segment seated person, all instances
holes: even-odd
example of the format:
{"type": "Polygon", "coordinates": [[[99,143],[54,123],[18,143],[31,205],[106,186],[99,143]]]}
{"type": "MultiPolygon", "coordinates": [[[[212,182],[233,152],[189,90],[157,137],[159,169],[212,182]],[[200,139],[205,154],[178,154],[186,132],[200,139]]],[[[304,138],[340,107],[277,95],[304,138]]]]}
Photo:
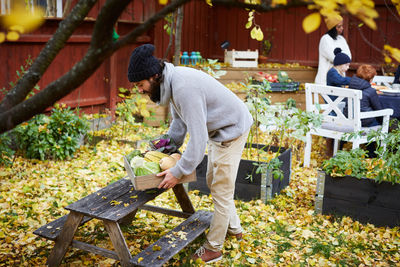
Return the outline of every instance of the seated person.
{"type": "Polygon", "coordinates": [[[341,52],[341,48],[335,48],[334,52],[335,56],[333,63],[335,65],[328,71],[327,76],[327,85],[330,86],[343,87],[341,86],[349,85],[350,79],[351,78],[345,76],[346,72],[349,68],[351,60],[349,56],[344,53],[341,52]]]}
{"type": "MultiPolygon", "coordinates": [[[[351,78],[349,85],[349,89],[355,89],[362,90],[362,98],[360,102],[360,106],[361,112],[371,111],[383,109],[382,105],[379,99],[375,89],[371,87],[372,78],[373,79],[377,72],[376,72],[375,68],[370,65],[361,65],[357,70],[356,75],[351,78]]],[[[368,118],[362,120],[362,127],[367,127],[376,126],[382,124],[382,117],[375,118],[368,118]]],[[[344,110],[344,114],[347,114],[347,104],[344,110]]]]}
{"type": "MultiPolygon", "coordinates": [[[[334,66],[328,71],[327,76],[327,85],[329,86],[342,87],[349,84],[350,80],[350,77],[345,76],[346,72],[349,68],[351,60],[349,56],[342,52],[341,47],[340,49],[339,47],[334,49],[335,58],[334,59],[333,64],[334,66]]],[[[333,111],[329,113],[332,117],[338,115],[333,111]]],[[[334,100],[338,97],[329,95],[333,102],[334,100]]]]}
{"type": "Polygon", "coordinates": [[[400,65],[398,65],[398,67],[396,71],[394,80],[393,84],[400,84],[400,65]]]}

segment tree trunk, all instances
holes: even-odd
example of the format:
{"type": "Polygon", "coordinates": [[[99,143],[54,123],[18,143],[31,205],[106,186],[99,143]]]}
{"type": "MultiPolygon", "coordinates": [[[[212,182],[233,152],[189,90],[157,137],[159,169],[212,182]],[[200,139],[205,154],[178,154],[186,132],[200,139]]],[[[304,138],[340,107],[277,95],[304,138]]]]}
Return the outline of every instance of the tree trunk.
{"type": "Polygon", "coordinates": [[[178,65],[180,64],[181,43],[182,28],[184,12],[183,8],[185,8],[182,6],[178,8],[177,13],[176,23],[175,38],[175,44],[174,57],[173,64],[177,66],[178,65]]]}
{"type": "Polygon", "coordinates": [[[170,28],[169,41],[164,57],[164,59],[167,59],[168,57],[169,52],[171,49],[174,37],[174,27],[176,15],[176,10],[172,15],[172,19],[169,26],[170,28]]]}

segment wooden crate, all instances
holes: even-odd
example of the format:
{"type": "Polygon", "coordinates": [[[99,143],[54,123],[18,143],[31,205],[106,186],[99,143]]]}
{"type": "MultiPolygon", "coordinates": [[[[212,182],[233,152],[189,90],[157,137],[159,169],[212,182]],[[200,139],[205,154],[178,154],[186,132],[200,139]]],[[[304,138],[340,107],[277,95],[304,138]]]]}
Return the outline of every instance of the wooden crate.
{"type": "Polygon", "coordinates": [[[239,51],[233,50],[231,51],[225,50],[225,54],[224,61],[225,63],[229,63],[232,67],[257,67],[258,65],[258,50],[252,51],[249,50],[245,51],[239,51]]]}
{"type": "MultiPolygon", "coordinates": [[[[157,188],[159,184],[160,184],[164,177],[160,176],[160,177],[156,176],[156,174],[153,174],[141,176],[135,176],[133,169],[131,167],[129,162],[125,156],[123,156],[124,164],[124,166],[131,181],[136,191],[137,190],[144,190],[153,188],[157,188]]],[[[184,176],[180,179],[179,183],[186,183],[196,181],[196,173],[194,170],[194,172],[188,175],[184,176]]]]}

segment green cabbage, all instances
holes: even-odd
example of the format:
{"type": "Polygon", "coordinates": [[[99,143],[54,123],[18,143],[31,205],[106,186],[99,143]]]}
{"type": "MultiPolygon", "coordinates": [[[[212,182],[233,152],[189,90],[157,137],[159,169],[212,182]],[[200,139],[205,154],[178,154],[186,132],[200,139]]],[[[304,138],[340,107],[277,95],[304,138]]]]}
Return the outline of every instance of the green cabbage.
{"type": "Polygon", "coordinates": [[[131,167],[135,169],[139,167],[142,167],[144,165],[145,161],[146,160],[142,157],[138,156],[134,156],[130,162],[131,167]]]}
{"type": "Polygon", "coordinates": [[[141,176],[145,175],[154,174],[161,172],[161,170],[159,164],[156,162],[149,162],[145,161],[143,165],[138,167],[134,168],[134,172],[136,176],[141,176]]]}

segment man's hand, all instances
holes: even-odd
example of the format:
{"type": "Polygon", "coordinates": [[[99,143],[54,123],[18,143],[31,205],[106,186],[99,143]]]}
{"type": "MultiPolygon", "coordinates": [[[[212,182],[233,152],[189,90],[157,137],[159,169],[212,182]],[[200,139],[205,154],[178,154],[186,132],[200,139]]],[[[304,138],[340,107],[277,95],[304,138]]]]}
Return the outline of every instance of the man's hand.
{"type": "Polygon", "coordinates": [[[165,175],[164,179],[162,181],[158,187],[159,189],[163,188],[166,189],[173,188],[179,181],[179,179],[173,176],[169,169],[157,174],[157,176],[163,176],[165,175]]]}

